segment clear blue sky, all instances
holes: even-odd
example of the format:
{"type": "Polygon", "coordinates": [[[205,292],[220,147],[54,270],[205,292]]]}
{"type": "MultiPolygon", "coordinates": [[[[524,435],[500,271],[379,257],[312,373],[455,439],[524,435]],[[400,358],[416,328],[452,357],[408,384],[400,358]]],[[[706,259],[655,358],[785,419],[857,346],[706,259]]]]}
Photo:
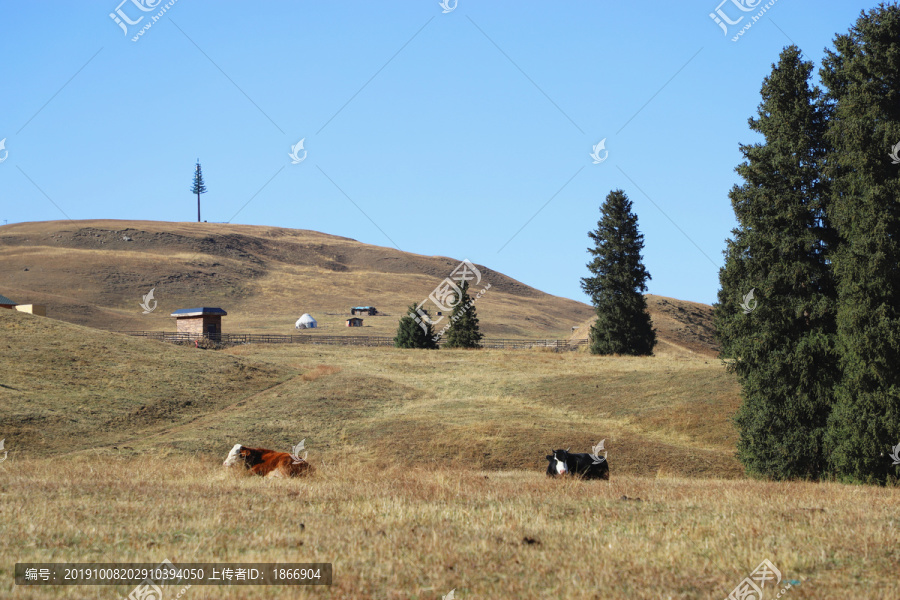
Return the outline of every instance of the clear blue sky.
{"type": "Polygon", "coordinates": [[[381,2],[270,1],[263,3],[178,0],[134,43],[132,36],[167,4],[142,13],[139,0],[53,3],[3,0],[0,4],[0,139],[7,138],[0,165],[0,222],[101,218],[195,221],[196,201],[189,191],[196,158],[200,158],[208,191],[202,198],[204,220],[310,229],[421,254],[469,258],[552,294],[587,301],[578,282],[586,273],[588,231],[596,226],[600,204],[611,189],[622,188],[632,200],[644,235],[650,293],[709,303],[715,301],[724,242],[735,224],[727,193],[738,180],[733,168],[741,161],[737,145],[758,140],[746,127],[759,102],[759,86],[783,47],[793,41],[818,68],[824,48],[876,2],[779,0],[735,43],[731,39],[766,3],[745,14],[729,0],[720,9],[732,20],[745,17],[726,34],[710,17],[719,0],[638,3],[608,0],[490,2],[462,0],[446,14],[436,0],[381,2]],[[144,19],[124,31],[108,16],[118,8],[130,20],[144,19]],[[591,147],[606,138],[607,159],[593,165],[591,147]],[[294,165],[287,154],[303,137],[306,159],[294,165]]]}

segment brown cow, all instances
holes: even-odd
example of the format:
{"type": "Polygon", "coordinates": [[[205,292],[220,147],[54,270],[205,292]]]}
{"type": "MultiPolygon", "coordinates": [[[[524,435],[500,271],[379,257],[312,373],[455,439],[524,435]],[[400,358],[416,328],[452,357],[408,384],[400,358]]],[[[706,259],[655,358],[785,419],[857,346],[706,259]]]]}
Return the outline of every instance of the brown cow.
{"type": "Polygon", "coordinates": [[[240,462],[254,474],[269,477],[283,477],[304,476],[313,474],[315,470],[313,466],[301,458],[299,463],[295,461],[291,454],[262,448],[253,448],[245,447],[236,443],[222,464],[228,467],[240,462]]]}

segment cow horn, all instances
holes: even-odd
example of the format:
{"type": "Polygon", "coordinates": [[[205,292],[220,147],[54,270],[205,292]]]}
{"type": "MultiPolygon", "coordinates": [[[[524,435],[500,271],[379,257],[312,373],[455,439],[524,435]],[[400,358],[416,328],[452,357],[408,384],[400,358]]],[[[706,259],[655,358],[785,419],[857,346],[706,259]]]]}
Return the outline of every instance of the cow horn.
{"type": "Polygon", "coordinates": [[[568,448],[567,447],[566,452],[569,452],[570,448],[568,448]]]}

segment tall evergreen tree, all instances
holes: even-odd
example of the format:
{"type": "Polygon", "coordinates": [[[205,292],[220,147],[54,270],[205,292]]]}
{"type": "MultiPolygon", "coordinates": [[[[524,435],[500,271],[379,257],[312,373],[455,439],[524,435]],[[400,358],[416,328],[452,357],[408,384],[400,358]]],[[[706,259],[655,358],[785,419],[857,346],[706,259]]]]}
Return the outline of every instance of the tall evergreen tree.
{"type": "Polygon", "coordinates": [[[418,323],[412,315],[416,315],[417,305],[411,304],[408,308],[407,314],[402,317],[399,322],[397,333],[394,339],[394,346],[398,348],[407,348],[438,349],[439,347],[435,340],[431,322],[420,318],[418,323]]]}
{"type": "Polygon", "coordinates": [[[727,243],[725,265],[720,272],[721,286],[715,311],[715,324],[723,355],[732,359],[729,366],[736,373],[742,389],[742,404],[735,418],[739,431],[738,456],[748,471],[779,479],[820,477],[825,471],[827,457],[823,444],[838,370],[834,348],[834,284],[828,261],[835,237],[826,214],[827,184],[819,176],[826,150],[824,138],[827,113],[821,102],[821,91],[808,85],[813,64],[802,60],[800,51],[795,45],[784,49],[770,75],[763,80],[758,116],[749,120],[749,128],[765,137],[763,142],[739,147],[746,161],[735,169],[745,183],[732,189],[729,195],[739,225],[727,243]]]}
{"type": "Polygon", "coordinates": [[[837,330],[844,377],[838,388],[828,436],[833,467],[839,478],[867,482],[885,482],[900,475],[900,470],[888,457],[891,445],[900,443],[900,262],[900,168],[888,156],[893,145],[900,143],[900,6],[882,4],[867,13],[863,12],[847,34],[835,36],[833,51],[826,51],[820,76],[835,114],[829,123],[828,138],[833,146],[826,171],[834,186],[831,215],[843,243],[832,261],[838,284],[837,330]]]}
{"type": "Polygon", "coordinates": [[[587,250],[595,257],[587,266],[593,276],[580,279],[582,288],[591,298],[596,310],[597,318],[590,331],[590,349],[593,354],[651,355],[657,341],[643,293],[647,290],[646,282],[652,278],[642,263],[643,236],[638,229],[637,217],[632,211],[632,203],[621,189],[609,193],[600,209],[602,215],[596,230],[588,233],[595,245],[587,250]]]}
{"type": "Polygon", "coordinates": [[[198,159],[192,185],[191,192],[197,195],[198,223],[201,221],[200,203],[200,194],[206,193],[207,190],[204,184],[200,163],[198,159]]]}
{"type": "Polygon", "coordinates": [[[461,299],[455,306],[450,317],[451,325],[446,334],[445,347],[450,348],[481,348],[480,342],[483,337],[480,331],[479,322],[474,304],[468,294],[468,283],[466,280],[461,287],[461,299]]]}

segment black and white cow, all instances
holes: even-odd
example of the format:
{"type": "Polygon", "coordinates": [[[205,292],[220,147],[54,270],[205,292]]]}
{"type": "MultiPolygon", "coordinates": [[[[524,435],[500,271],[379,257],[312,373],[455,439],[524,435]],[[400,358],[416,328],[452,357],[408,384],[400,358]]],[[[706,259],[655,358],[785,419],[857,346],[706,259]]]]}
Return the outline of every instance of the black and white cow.
{"type": "Polygon", "coordinates": [[[567,450],[554,450],[546,458],[549,462],[547,470],[547,475],[552,477],[570,474],[586,479],[609,479],[609,465],[605,457],[592,456],[588,453],[571,453],[567,450]]]}

